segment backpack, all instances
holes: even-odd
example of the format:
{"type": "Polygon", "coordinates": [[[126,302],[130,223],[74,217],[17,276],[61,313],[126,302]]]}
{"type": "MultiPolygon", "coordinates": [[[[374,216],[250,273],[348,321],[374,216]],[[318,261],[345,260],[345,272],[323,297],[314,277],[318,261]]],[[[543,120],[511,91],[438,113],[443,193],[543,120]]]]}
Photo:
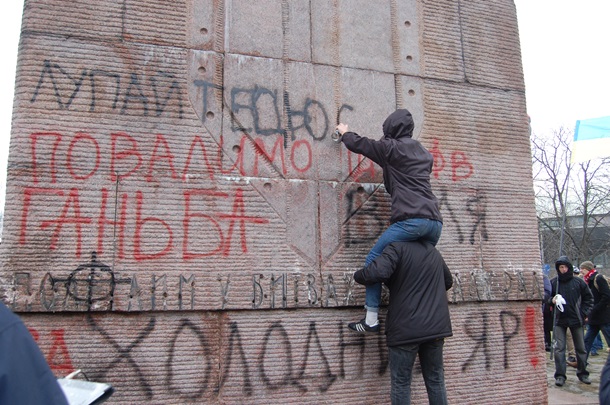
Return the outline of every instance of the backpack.
{"type": "Polygon", "coordinates": [[[597,280],[598,276],[602,276],[604,278],[610,288],[610,277],[603,275],[599,273],[598,272],[595,276],[594,280],[594,284],[595,288],[599,291],[599,288],[597,280]]]}

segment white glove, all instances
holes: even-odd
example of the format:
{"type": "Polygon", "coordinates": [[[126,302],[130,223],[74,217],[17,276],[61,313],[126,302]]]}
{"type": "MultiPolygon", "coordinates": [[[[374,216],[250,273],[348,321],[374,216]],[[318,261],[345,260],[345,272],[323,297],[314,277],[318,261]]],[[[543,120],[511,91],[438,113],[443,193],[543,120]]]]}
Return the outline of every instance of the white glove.
{"type": "Polygon", "coordinates": [[[564,312],[563,304],[567,304],[564,298],[559,294],[558,294],[554,297],[553,301],[554,301],[556,306],[559,311],[564,312]]]}

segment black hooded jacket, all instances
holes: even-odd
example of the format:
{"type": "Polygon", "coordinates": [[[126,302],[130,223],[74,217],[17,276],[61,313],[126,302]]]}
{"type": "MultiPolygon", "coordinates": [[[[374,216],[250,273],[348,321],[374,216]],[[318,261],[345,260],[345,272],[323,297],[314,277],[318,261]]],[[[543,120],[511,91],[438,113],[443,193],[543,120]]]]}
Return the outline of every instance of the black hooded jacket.
{"type": "Polygon", "coordinates": [[[416,140],[412,139],[414,123],[410,112],[404,109],[400,109],[389,115],[383,125],[384,137],[379,141],[360,136],[353,132],[347,132],[343,134],[342,141],[350,151],[363,155],[379,165],[383,170],[383,175],[385,190],[391,195],[391,223],[411,218],[424,218],[442,221],[438,201],[431,188],[430,177],[433,164],[433,155],[416,140]]]}
{"type": "Polygon", "coordinates": [[[385,330],[388,347],[422,342],[453,336],[446,290],[450,289],[453,283],[452,275],[438,250],[430,243],[419,240],[410,242],[394,242],[387,246],[381,255],[365,268],[354,273],[354,280],[360,284],[369,285],[384,281],[390,291],[390,297],[385,330]]]}
{"type": "Polygon", "coordinates": [[[574,277],[573,266],[565,255],[556,260],[555,266],[558,276],[551,280],[552,290],[551,298],[548,303],[553,306],[552,299],[556,294],[560,294],[564,298],[567,303],[563,305],[564,311],[562,312],[554,307],[557,325],[565,327],[576,327],[583,326],[586,318],[593,307],[593,296],[585,281],[578,277],[574,277]],[[565,274],[560,273],[559,267],[562,263],[568,266],[568,270],[565,274]]]}

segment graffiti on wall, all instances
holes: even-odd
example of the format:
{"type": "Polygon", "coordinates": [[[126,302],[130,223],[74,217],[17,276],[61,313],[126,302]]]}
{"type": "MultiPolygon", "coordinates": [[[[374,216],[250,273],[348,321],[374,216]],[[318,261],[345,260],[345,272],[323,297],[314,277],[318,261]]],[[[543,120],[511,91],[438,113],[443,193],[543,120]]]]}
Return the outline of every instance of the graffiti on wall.
{"type": "MultiPolygon", "coordinates": [[[[89,359],[88,364],[79,364],[70,352],[69,335],[73,332],[62,329],[51,329],[44,338],[35,328],[30,330],[36,340],[45,339],[49,342],[44,349],[46,359],[55,372],[65,374],[81,367],[91,379],[111,382],[120,387],[121,381],[111,381],[118,368],[122,369],[121,375],[131,374],[133,387],[149,400],[165,393],[158,391],[163,387],[170,395],[191,400],[211,395],[217,396],[227,389],[237,389],[245,396],[253,396],[256,390],[275,391],[281,388],[289,388],[301,393],[312,391],[325,393],[334,385],[347,380],[361,379],[367,375],[385,376],[389,369],[384,335],[366,336],[350,333],[342,321],[332,325],[322,325],[310,320],[302,332],[295,332],[295,325],[280,320],[261,323],[262,329],[256,331],[257,340],[246,339],[244,335],[253,333],[252,326],[229,320],[220,324],[222,339],[218,341],[216,327],[191,317],[163,321],[163,337],[160,339],[157,317],[151,316],[134,329],[129,338],[99,321],[96,316],[86,314],[81,332],[104,348],[103,356],[89,359]],[[164,366],[154,368],[159,374],[151,375],[142,355],[145,351],[157,353],[164,366]],[[346,360],[351,354],[368,360],[354,365],[346,360]],[[189,379],[184,379],[180,374],[186,362],[189,366],[189,379]],[[153,381],[161,379],[167,384],[155,385],[153,381]],[[185,357],[184,351],[187,346],[189,355],[185,357]]],[[[538,367],[540,360],[539,346],[542,336],[538,328],[531,327],[539,316],[530,305],[523,312],[506,310],[474,311],[465,318],[453,321],[454,334],[464,335],[459,344],[461,354],[467,347],[465,355],[456,356],[446,355],[446,362],[458,362],[462,372],[508,370],[515,366],[515,358],[528,357],[532,367],[538,367]]],[[[448,338],[446,345],[452,345],[453,338],[448,338]]],[[[451,347],[447,347],[447,353],[456,352],[451,347]]],[[[416,366],[416,373],[422,372],[416,366]]]]}
{"type": "Polygon", "coordinates": [[[77,111],[82,108],[89,112],[104,112],[108,110],[122,115],[135,113],[146,116],[151,115],[162,116],[166,109],[170,100],[175,100],[179,107],[175,113],[174,118],[183,118],[183,90],[179,80],[170,73],[160,70],[153,76],[145,78],[134,72],[128,73],[128,79],[126,84],[122,74],[101,69],[93,68],[84,68],[77,72],[72,72],[59,64],[50,60],[45,60],[41,69],[38,81],[29,102],[35,103],[45,96],[51,97],[59,110],[68,110],[77,111]],[[81,103],[73,103],[78,98],[86,99],[81,103]]]}
{"type": "MultiPolygon", "coordinates": [[[[228,164],[224,150],[230,147],[221,135],[211,143],[202,136],[182,137],[177,145],[170,134],[152,133],[145,142],[121,130],[103,133],[47,131],[32,132],[29,136],[30,185],[22,188],[19,239],[20,246],[28,246],[31,236],[41,232],[48,235],[48,249],[53,250],[65,245],[73,246],[76,259],[95,249],[100,257],[106,253],[110,233],[116,238],[116,257],[139,262],[177,255],[186,261],[216,256],[247,253],[249,236],[259,232],[270,220],[250,211],[242,188],[223,190],[217,186],[220,176],[258,176],[261,163],[272,164],[283,178],[290,170],[306,174],[314,165],[314,143],[324,141],[331,124],[331,115],[320,101],[308,99],[302,109],[290,107],[290,133],[286,133],[281,118],[281,98],[276,90],[261,87],[225,89],[207,81],[197,81],[193,84],[200,89],[203,111],[207,111],[212,90],[220,90],[230,95],[230,130],[238,136],[232,148],[234,155],[228,164]],[[182,221],[175,221],[173,212],[167,218],[148,212],[146,207],[156,204],[148,189],[130,189],[125,192],[119,191],[121,183],[128,181],[154,185],[166,180],[184,186],[178,201],[182,221]],[[205,250],[198,250],[190,243],[193,224],[210,233],[218,243],[205,250]],[[153,249],[145,228],[154,229],[166,243],[153,249]],[[83,246],[83,235],[97,235],[95,246],[83,246]],[[260,117],[270,112],[275,117],[273,126],[263,123],[260,117]],[[219,213],[217,207],[226,201],[231,203],[232,210],[219,213]],[[261,141],[271,136],[277,138],[272,148],[261,141]],[[86,186],[95,182],[105,185],[92,192],[86,186]],[[312,124],[313,118],[324,123],[318,133],[312,124]],[[32,215],[42,203],[46,208],[44,215],[32,215]],[[297,139],[298,130],[307,134],[297,139]]],[[[43,62],[37,85],[30,100],[34,104],[54,99],[58,110],[77,110],[86,106],[89,112],[99,112],[102,89],[113,95],[111,110],[118,114],[154,113],[158,116],[174,113],[183,118],[183,108],[167,109],[171,100],[180,101],[184,84],[164,71],[148,78],[131,72],[127,81],[120,73],[84,68],[76,73],[50,60],[43,62]]],[[[442,210],[458,231],[458,243],[474,243],[477,236],[488,239],[485,217],[485,195],[479,190],[465,202],[457,202],[445,188],[438,193],[442,210]]],[[[355,216],[355,198],[366,195],[348,190],[343,198],[346,203],[346,216],[376,229],[360,233],[368,236],[361,238],[348,220],[344,241],[346,247],[358,244],[370,244],[382,229],[387,219],[377,217],[380,202],[372,200],[372,204],[355,216]]],[[[453,182],[467,180],[475,171],[467,155],[459,150],[445,151],[438,140],[434,140],[431,149],[435,161],[434,178],[445,176],[453,182]]],[[[379,170],[370,160],[364,163],[362,157],[340,148],[338,153],[347,155],[346,163],[351,182],[366,178],[372,179],[379,170]]],[[[354,109],[345,103],[339,111],[354,109]]],[[[201,114],[204,124],[207,115],[201,114]]]]}
{"type": "MultiPolygon", "coordinates": [[[[350,307],[358,304],[362,291],[356,289],[353,277],[353,269],[340,275],[336,273],[320,274],[295,272],[258,272],[252,275],[235,276],[218,274],[216,278],[210,277],[199,277],[194,273],[171,277],[166,274],[151,274],[147,280],[135,273],[128,275],[116,273],[106,264],[97,259],[97,254],[93,252],[90,261],[79,265],[62,278],[49,272],[45,273],[39,285],[35,285],[33,274],[26,272],[15,273],[12,282],[12,310],[29,311],[35,303],[46,311],[69,310],[104,311],[178,310],[195,310],[207,308],[226,309],[230,308],[275,309],[324,307],[350,307]],[[248,294],[231,291],[231,284],[241,283],[251,286],[248,294]]],[[[509,265],[500,272],[475,269],[467,273],[453,271],[453,287],[448,294],[449,302],[456,303],[474,301],[501,301],[511,299],[539,300],[543,298],[540,272],[534,269],[529,270],[509,265]]]]}

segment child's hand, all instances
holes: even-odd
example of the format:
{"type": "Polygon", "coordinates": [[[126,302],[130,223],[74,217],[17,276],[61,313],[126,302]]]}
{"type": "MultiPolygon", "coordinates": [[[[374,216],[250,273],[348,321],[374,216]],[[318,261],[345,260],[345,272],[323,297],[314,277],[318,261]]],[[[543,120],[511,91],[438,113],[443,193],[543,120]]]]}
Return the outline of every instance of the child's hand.
{"type": "Polygon", "coordinates": [[[342,135],[346,132],[348,132],[348,125],[343,123],[341,123],[337,125],[336,130],[342,135]]]}

